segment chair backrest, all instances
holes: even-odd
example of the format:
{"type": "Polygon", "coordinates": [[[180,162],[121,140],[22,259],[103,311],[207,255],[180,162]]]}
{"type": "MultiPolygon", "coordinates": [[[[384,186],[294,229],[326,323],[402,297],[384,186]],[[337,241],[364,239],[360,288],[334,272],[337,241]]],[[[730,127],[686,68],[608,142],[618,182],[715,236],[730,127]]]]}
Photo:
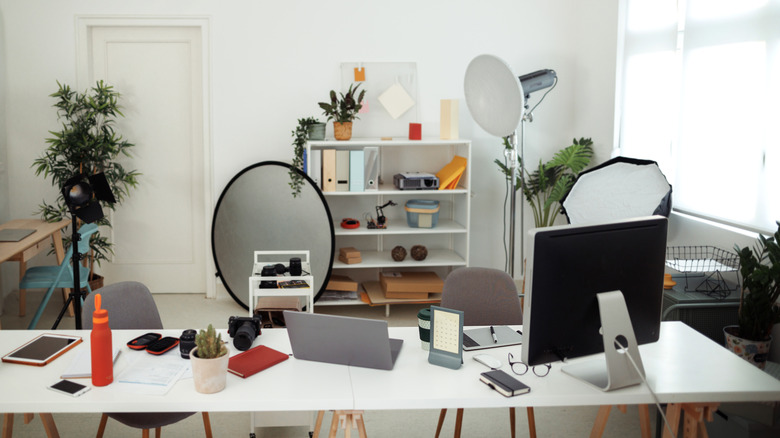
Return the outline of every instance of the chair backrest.
{"type": "MultiPolygon", "coordinates": [[[[84,254],[88,253],[90,248],[89,244],[90,236],[98,230],[98,226],[93,223],[89,224],[83,224],[78,230],[80,237],[78,244],[77,249],[80,254],[84,254]]],[[[61,267],[70,266],[72,255],[72,246],[70,246],[64,250],[64,254],[63,260],[60,264],[61,267]]]]}
{"type": "Polygon", "coordinates": [[[499,325],[522,324],[522,310],[516,286],[512,278],[504,272],[496,269],[473,267],[464,267],[453,270],[447,277],[444,283],[441,303],[442,307],[464,311],[464,325],[499,325]]]}
{"type": "Polygon", "coordinates": [[[109,314],[109,328],[114,329],[162,329],[163,327],[159,312],[149,289],[141,283],[132,281],[127,281],[108,285],[96,290],[85,299],[82,310],[83,329],[92,329],[92,315],[95,309],[94,300],[95,293],[100,293],[102,302],[101,307],[107,309],[109,314]]]}

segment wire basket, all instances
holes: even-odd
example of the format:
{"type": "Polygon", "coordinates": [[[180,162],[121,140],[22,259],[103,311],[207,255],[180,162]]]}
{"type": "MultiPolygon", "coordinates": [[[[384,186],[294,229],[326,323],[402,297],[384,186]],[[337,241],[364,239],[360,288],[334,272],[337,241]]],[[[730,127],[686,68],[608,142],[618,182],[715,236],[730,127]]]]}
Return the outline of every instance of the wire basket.
{"type": "Polygon", "coordinates": [[[675,246],[666,248],[666,266],[677,271],[685,274],[686,283],[685,290],[690,291],[688,284],[688,274],[696,273],[709,274],[694,290],[698,292],[703,292],[709,295],[724,298],[729,295],[731,291],[737,289],[731,289],[721,274],[725,272],[737,271],[739,267],[739,259],[737,254],[711,246],[675,246]]]}

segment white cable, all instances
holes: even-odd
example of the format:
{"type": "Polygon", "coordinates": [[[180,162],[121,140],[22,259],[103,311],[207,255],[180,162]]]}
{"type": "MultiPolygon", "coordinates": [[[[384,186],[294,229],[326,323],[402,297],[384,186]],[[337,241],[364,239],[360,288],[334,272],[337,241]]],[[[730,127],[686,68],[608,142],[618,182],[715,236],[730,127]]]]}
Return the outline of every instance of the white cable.
{"type": "Polygon", "coordinates": [[[616,339],[614,343],[620,347],[627,356],[642,381],[645,385],[652,396],[659,413],[661,416],[668,430],[673,438],[677,436],[675,432],[673,432],[671,427],[667,420],[662,408],[659,400],[647,381],[645,377],[639,368],[634,359],[628,350],[628,347],[623,345],[616,339]]]}

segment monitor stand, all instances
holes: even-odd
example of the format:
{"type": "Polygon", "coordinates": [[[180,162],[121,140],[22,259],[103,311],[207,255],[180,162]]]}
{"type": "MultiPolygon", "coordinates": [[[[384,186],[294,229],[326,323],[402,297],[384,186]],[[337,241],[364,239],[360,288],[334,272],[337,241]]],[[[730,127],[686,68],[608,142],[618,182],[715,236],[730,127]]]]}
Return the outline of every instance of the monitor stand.
{"type": "Polygon", "coordinates": [[[623,294],[619,291],[612,291],[597,294],[602,330],[602,335],[604,346],[604,356],[597,359],[589,359],[579,362],[565,365],[562,369],[563,372],[582,380],[604,391],[640,384],[645,374],[633,329],[623,294]],[[625,351],[613,342],[617,340],[628,347],[627,350],[636,364],[635,368],[625,351]]]}

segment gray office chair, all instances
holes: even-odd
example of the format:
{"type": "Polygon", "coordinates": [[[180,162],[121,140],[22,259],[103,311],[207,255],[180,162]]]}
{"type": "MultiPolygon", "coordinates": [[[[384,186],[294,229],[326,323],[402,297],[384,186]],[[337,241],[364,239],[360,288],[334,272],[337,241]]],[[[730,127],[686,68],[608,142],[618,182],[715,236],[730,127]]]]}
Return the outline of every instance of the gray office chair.
{"type": "MultiPolygon", "coordinates": [[[[141,283],[129,281],[109,285],[97,290],[86,298],[82,310],[83,328],[92,329],[92,315],[94,311],[94,293],[101,293],[102,307],[109,311],[109,326],[112,330],[123,329],[144,329],[153,330],[162,329],[163,325],[156,305],[148,288],[141,283]]],[[[176,423],[195,414],[195,412],[152,412],[148,413],[103,413],[97,434],[97,438],[102,438],[109,417],[114,419],[130,427],[143,429],[142,438],[149,438],[149,429],[155,429],[155,436],[159,438],[161,433],[161,427],[176,423]]],[[[206,438],[212,438],[209,416],[207,412],[202,412],[206,438]]]]}
{"type": "MultiPolygon", "coordinates": [[[[512,278],[504,272],[496,269],[472,267],[463,267],[450,272],[444,283],[441,303],[442,307],[464,311],[464,325],[517,325],[522,324],[522,309],[516,286],[512,278]]],[[[535,421],[533,407],[527,407],[530,438],[536,438],[535,421]]],[[[455,436],[459,438],[462,424],[463,409],[459,408],[456,415],[455,436]]],[[[515,438],[515,407],[510,407],[510,418],[511,436],[515,438]]],[[[442,409],[440,415],[436,432],[438,438],[446,415],[447,409],[442,409]]]]}

